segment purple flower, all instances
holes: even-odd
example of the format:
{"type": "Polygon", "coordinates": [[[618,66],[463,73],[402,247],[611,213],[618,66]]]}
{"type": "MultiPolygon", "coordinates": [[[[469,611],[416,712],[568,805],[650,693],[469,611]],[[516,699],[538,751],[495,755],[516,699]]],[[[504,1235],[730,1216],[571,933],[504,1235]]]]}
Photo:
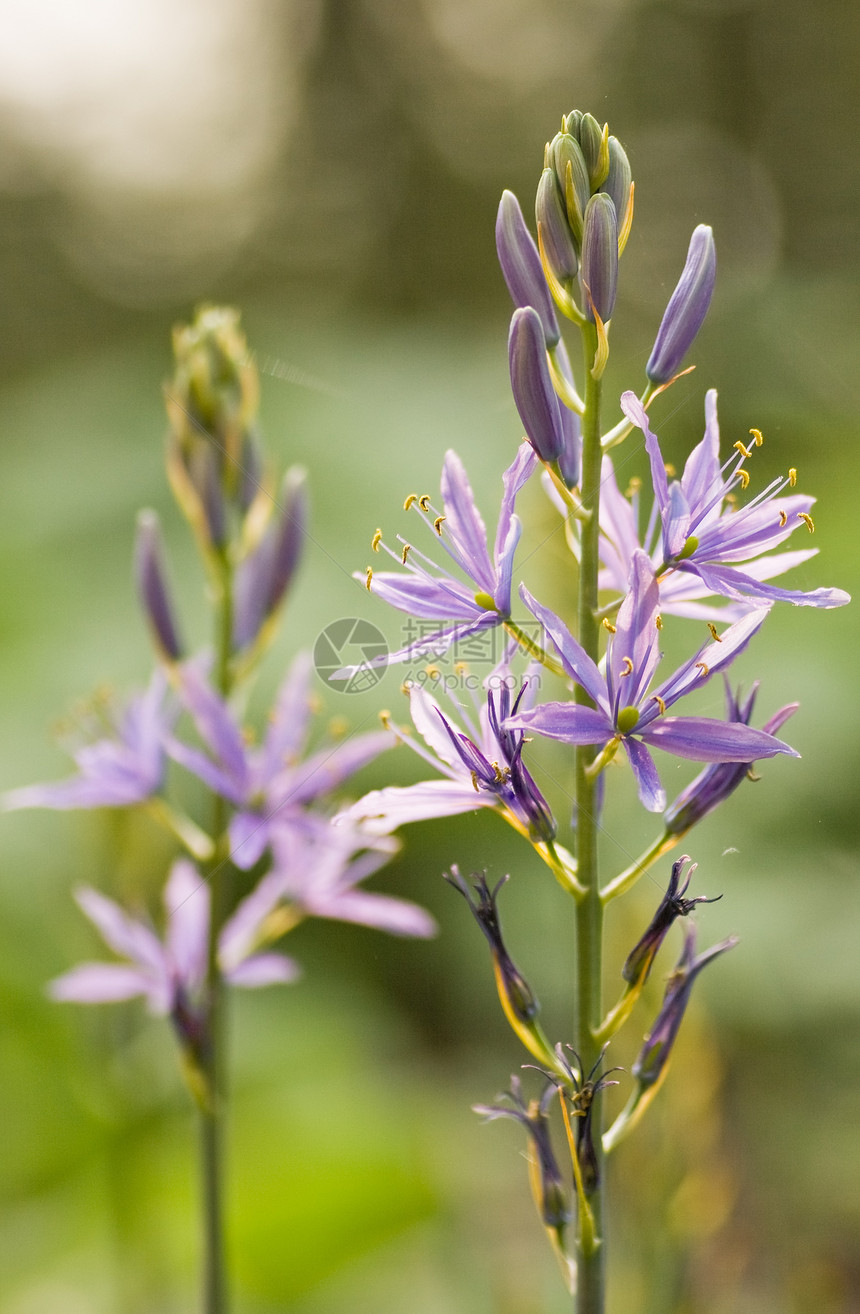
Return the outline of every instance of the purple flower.
{"type": "Polygon", "coordinates": [[[761,608],[748,614],[692,657],[652,693],[648,692],[659,660],[658,591],[650,561],[640,550],[633,555],[630,589],[618,613],[616,627],[608,642],[605,677],[555,614],[538,604],[523,586],[520,595],[550,636],[569,675],[585,690],[597,706],[552,702],[511,716],[510,726],[573,744],[591,744],[603,749],[613,741],[623,744],[637,781],[640,802],[650,811],[663,811],[667,801],[648,747],[656,747],[683,758],[711,762],[747,761],[783,753],[799,756],[793,749],[770,735],[744,725],[706,718],[666,716],[669,707],[741,653],[762,623],[767,611],[761,608]]]}
{"type": "MultiPolygon", "coordinates": [[[[360,924],[401,936],[427,938],[436,934],[436,923],[425,910],[408,901],[354,888],[385,864],[398,847],[395,841],[373,840],[352,828],[329,825],[310,831],[283,828],[273,832],[273,866],[249,900],[259,899],[263,907],[272,901],[284,904],[298,917],[319,917],[360,924]]],[[[253,922],[255,914],[252,906],[248,914],[253,922]]]]}
{"type": "MultiPolygon", "coordinates": [[[[664,814],[667,833],[681,836],[728,797],[752,770],[753,761],[737,763],[719,763],[708,766],[681,792],[664,814]]],[[[734,696],[726,679],[727,721],[749,725],[759,683],[754,684],[746,700],[741,704],[740,695],[734,696]]],[[[783,707],[761,727],[766,734],[776,734],[784,723],[797,709],[800,704],[792,703],[783,707]]]]}
{"type": "Polygon", "coordinates": [[[622,978],[633,986],[641,987],[647,979],[655,957],[670,927],[678,917],[686,917],[698,904],[717,901],[722,895],[709,898],[703,895],[688,899],[684,898],[697,864],[691,866],[683,884],[681,880],[684,866],[691,860],[686,854],[673,864],[668,888],[646,930],[626,959],[622,972],[622,978]]]}
{"type": "Polygon", "coordinates": [[[793,474],[773,481],[746,505],[733,511],[729,495],[750,481],[744,464],[752,453],[741,444],[722,468],[719,463],[719,434],[716,410],[716,391],[706,394],[706,434],[688,458],[682,478],[670,484],[657,439],[649,425],[645,409],[632,391],[622,394],[621,405],[627,418],[644,432],[661,528],[661,545],[651,554],[658,576],[670,571],[694,575],[713,593],[745,604],[784,600],[800,605],[828,608],[844,605],[851,598],[841,589],[822,588],[809,592],[783,589],[761,582],[797,563],[796,555],[787,561],[778,556],[762,562],[752,562],[783,542],[800,524],[813,528],[808,512],[815,499],[801,495],[777,496],[793,479],[793,474]]]}
{"type": "Polygon", "coordinates": [[[18,789],[4,795],[3,805],[6,810],[33,808],[67,809],[128,806],[142,802],[157,794],[162,786],[166,765],[164,742],[178,712],[174,699],[168,698],[165,676],[156,670],[145,692],[131,698],[115,717],[114,734],[87,744],[73,752],[79,774],[68,780],[18,789]]]}
{"type": "Polygon", "coordinates": [[[716,257],[712,229],[706,225],[698,225],[692,235],[684,268],[666,308],[646,370],[647,378],[657,384],[666,383],[676,375],[706,316],[714,288],[716,273],[716,257]]]}
{"type": "Polygon", "coordinates": [[[554,837],[556,828],[549,807],[522,761],[523,734],[506,723],[515,710],[532,706],[537,693],[538,679],[527,677],[512,702],[513,679],[504,661],[488,678],[485,704],[475,703],[474,718],[460,707],[460,717],[468,733],[464,733],[450,716],[446,716],[435,699],[420,686],[413,684],[409,690],[411,718],[426,748],[410,736],[401,740],[447,778],[403,787],[388,787],[370,792],[335,818],[336,822],[358,825],[372,834],[387,834],[401,825],[424,819],[457,815],[483,807],[497,807],[519,831],[544,840],[554,837]]]}
{"type": "MultiPolygon", "coordinates": [[[[441,483],[443,510],[441,516],[427,498],[408,497],[407,502],[435,532],[454,563],[468,577],[468,586],[402,539],[403,551],[399,556],[380,541],[379,545],[391,556],[405,564],[408,574],[368,571],[367,586],[383,600],[414,617],[433,620],[449,619],[456,622],[394,653],[370,660],[369,667],[441,655],[455,642],[503,623],[510,616],[513,561],[522,526],[514,511],[516,497],[536,466],[536,457],[530,445],[524,443],[503,476],[504,489],[493,553],[488,552],[486,529],[460,459],[452,450],[446,454],[441,483]]],[[[331,678],[346,679],[354,672],[345,667],[331,678]]]]}
{"type": "Polygon", "coordinates": [[[276,614],[298,566],[307,531],[308,503],[305,473],[293,467],[284,477],[276,513],[256,547],[240,564],[237,571],[233,639],[233,646],[238,651],[245,649],[257,639],[266,622],[276,614]]]}
{"type": "Polygon", "coordinates": [[[309,654],[299,654],[280,689],[263,742],[257,749],[248,746],[238,721],[195,664],[186,664],[179,673],[179,693],[208,752],[200,750],[171,737],[166,744],[171,756],[237,809],[229,828],[232,861],[245,870],[255,865],[270,843],[274,832],[283,827],[314,828],[326,820],[307,813],[306,806],[334,789],[391,745],[391,736],[382,731],[358,735],[337,746],[322,749],[302,761],[310,714],[309,686],[312,666],[309,654]]]}
{"type": "Polygon", "coordinates": [[[656,1085],[664,1073],[687,1006],[695,978],[708,963],[737,944],[737,937],[730,937],[695,957],[696,928],[691,924],[686,930],[684,947],[681,957],[669,979],[659,1014],[632,1069],[632,1073],[639,1085],[640,1092],[656,1085]]]}
{"type": "MultiPolygon", "coordinates": [[[[143,995],[152,1014],[170,1014],[186,1027],[193,1016],[200,1014],[206,978],[211,895],[206,881],[189,860],[181,859],[173,863],[164,893],[166,916],[165,933],[162,941],[148,922],[130,916],[112,900],[88,887],[77,892],[77,901],[112,950],[127,962],[83,964],[52,982],[49,989],[54,1000],[87,1003],[113,1002],[143,995]]],[[[219,964],[227,982],[251,988],[294,980],[299,971],[294,961],[280,954],[252,952],[263,921],[275,904],[257,902],[254,911],[254,935],[249,935],[247,912],[243,903],[224,927],[219,938],[219,964]]]]}

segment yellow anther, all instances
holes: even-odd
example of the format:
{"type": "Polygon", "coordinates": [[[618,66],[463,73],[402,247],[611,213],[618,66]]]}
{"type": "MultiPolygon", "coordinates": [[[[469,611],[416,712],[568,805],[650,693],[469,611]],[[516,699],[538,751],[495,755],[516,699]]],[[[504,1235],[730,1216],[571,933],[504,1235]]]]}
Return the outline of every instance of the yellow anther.
{"type": "Polygon", "coordinates": [[[753,782],[757,782],[761,779],[760,774],[759,776],[751,766],[746,773],[746,778],[753,782]]]}
{"type": "Polygon", "coordinates": [[[803,512],[797,512],[798,518],[802,520],[806,525],[810,533],[814,533],[815,529],[814,523],[811,516],[807,513],[803,512]]]}
{"type": "Polygon", "coordinates": [[[641,489],[642,481],[638,476],[633,476],[629,481],[625,495],[626,497],[631,498],[641,489]]]}
{"type": "Polygon", "coordinates": [[[366,584],[365,586],[368,591],[371,591],[371,583],[373,575],[373,569],[369,565],[366,569],[366,584]]]}
{"type": "Polygon", "coordinates": [[[342,738],[349,732],[349,722],[343,717],[332,717],[328,724],[328,729],[329,735],[333,738],[342,738]]]}
{"type": "Polygon", "coordinates": [[[463,661],[460,661],[455,663],[454,669],[456,674],[460,676],[464,676],[469,674],[469,667],[467,663],[463,661]]]}
{"type": "Polygon", "coordinates": [[[722,639],[718,633],[714,624],[708,621],[707,626],[712,638],[715,642],[721,643],[722,639]]]}
{"type": "Polygon", "coordinates": [[[412,683],[410,681],[406,681],[401,684],[400,689],[401,694],[409,696],[413,687],[412,683]]]}
{"type": "Polygon", "coordinates": [[[676,474],[676,467],[671,463],[665,463],[665,468],[666,474],[670,477],[674,477],[676,474]]]}
{"type": "Polygon", "coordinates": [[[384,729],[389,730],[391,727],[390,723],[391,713],[389,709],[381,709],[378,714],[379,719],[384,729]]]}
{"type": "Polygon", "coordinates": [[[443,515],[439,515],[434,521],[434,529],[441,538],[442,525],[447,518],[443,515]]]}
{"type": "Polygon", "coordinates": [[[780,510],[779,515],[780,527],[784,527],[787,522],[787,514],[784,510],[780,510]]]}
{"type": "Polygon", "coordinates": [[[621,677],[628,676],[633,673],[634,667],[631,658],[628,656],[623,659],[622,668],[620,673],[621,677]]]}
{"type": "Polygon", "coordinates": [[[425,669],[425,674],[432,680],[437,681],[440,677],[440,669],[432,665],[428,665],[425,669]]]}
{"type": "Polygon", "coordinates": [[[411,549],[411,544],[404,544],[401,556],[401,560],[402,564],[406,564],[408,555],[411,549]]]}
{"type": "Polygon", "coordinates": [[[418,495],[413,493],[408,495],[403,504],[404,510],[408,511],[410,509],[414,502],[418,501],[418,495]]]}
{"type": "Polygon", "coordinates": [[[430,507],[430,495],[425,495],[419,497],[418,501],[421,511],[428,512],[430,507]]]}
{"type": "Polygon", "coordinates": [[[707,677],[710,673],[708,666],[703,662],[696,662],[696,667],[701,670],[703,677],[707,677]]]}
{"type": "Polygon", "coordinates": [[[315,693],[309,696],[308,701],[308,706],[312,713],[316,715],[322,710],[322,700],[320,696],[315,693]]]}
{"type": "Polygon", "coordinates": [[[477,772],[475,771],[470,771],[471,779],[473,787],[476,793],[480,793],[477,772]]]}
{"type": "Polygon", "coordinates": [[[797,476],[797,472],[796,468],[790,468],[788,472],[789,483],[793,488],[796,484],[797,476]]]}
{"type": "Polygon", "coordinates": [[[651,695],[652,700],[656,702],[659,708],[661,714],[665,714],[666,710],[666,706],[664,700],[660,696],[656,695],[651,695]]]}
{"type": "Polygon", "coordinates": [[[756,428],[750,428],[749,432],[754,440],[755,446],[759,447],[763,445],[764,439],[760,430],[756,428]]]}
{"type": "Polygon", "coordinates": [[[658,613],[655,618],[655,625],[658,631],[661,631],[663,628],[663,623],[662,616],[658,613]]]}
{"type": "Polygon", "coordinates": [[[744,490],[748,487],[750,480],[749,474],[744,468],[739,468],[736,473],[741,482],[741,486],[744,490]]]}
{"type": "Polygon", "coordinates": [[[375,553],[379,551],[379,545],[382,539],[383,535],[381,528],[378,528],[374,533],[371,544],[372,549],[375,553]]]}
{"type": "Polygon", "coordinates": [[[729,493],[725,495],[725,500],[733,510],[736,505],[737,501],[737,496],[733,493],[729,493]]]}
{"type": "Polygon", "coordinates": [[[603,627],[611,634],[616,633],[616,627],[610,622],[608,618],[604,617],[602,621],[603,627]]]}
{"type": "Polygon", "coordinates": [[[734,449],[743,455],[744,458],[749,459],[751,456],[751,452],[742,442],[738,441],[733,444],[734,449]]]}

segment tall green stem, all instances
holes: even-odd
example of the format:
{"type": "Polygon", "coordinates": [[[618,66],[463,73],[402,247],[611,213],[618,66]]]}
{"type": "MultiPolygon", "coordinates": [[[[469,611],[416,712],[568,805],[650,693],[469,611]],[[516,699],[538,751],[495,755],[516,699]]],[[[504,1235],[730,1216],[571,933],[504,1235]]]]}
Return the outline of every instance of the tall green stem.
{"type": "MultiPolygon", "coordinates": [[[[583,1079],[598,1060],[599,1049],[593,1033],[600,1024],[602,1013],[601,982],[602,964],[603,908],[599,890],[597,845],[598,829],[595,808],[596,783],[586,772],[595,755],[594,746],[580,746],[575,751],[575,776],[577,881],[584,891],[576,907],[577,981],[575,1008],[575,1045],[583,1066],[583,1079]]],[[[589,323],[582,327],[585,364],[585,405],[582,423],[582,456],[581,499],[585,517],[582,529],[578,611],[579,642],[595,663],[599,657],[599,623],[596,617],[601,459],[600,426],[601,383],[591,373],[597,347],[597,328],[589,323]]],[[[597,1182],[587,1197],[594,1216],[596,1245],[581,1236],[576,1255],[577,1279],[576,1314],[603,1314],[605,1279],[603,1219],[602,1120],[601,1097],[599,1093],[594,1098],[592,1124],[597,1163],[597,1182]]],[[[575,685],[575,699],[580,704],[593,705],[585,690],[575,685]]]]}
{"type": "MultiPolygon", "coordinates": [[[[201,1133],[201,1182],[203,1225],[203,1314],[227,1314],[228,1298],[224,1230],[223,1168],[224,1160],[224,1126],[226,1097],[224,992],[218,961],[218,939],[228,913],[230,861],[226,836],[227,818],[225,801],[216,794],[213,798],[213,835],[216,841],[215,853],[205,874],[210,888],[211,910],[207,967],[207,1041],[203,1058],[206,1097],[200,1111],[201,1133]]],[[[219,560],[220,588],[216,606],[216,656],[215,683],[220,696],[228,697],[231,687],[230,663],[233,617],[232,569],[225,553],[219,560]]]]}

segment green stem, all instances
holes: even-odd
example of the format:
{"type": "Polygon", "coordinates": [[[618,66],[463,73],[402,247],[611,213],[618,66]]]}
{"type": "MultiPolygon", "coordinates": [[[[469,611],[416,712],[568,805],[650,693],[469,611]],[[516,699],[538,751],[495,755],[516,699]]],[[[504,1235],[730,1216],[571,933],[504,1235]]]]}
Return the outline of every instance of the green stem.
{"type": "MultiPolygon", "coordinates": [[[[593,746],[578,746],[575,752],[576,852],[576,879],[583,892],[576,909],[577,979],[575,1014],[575,1046],[586,1075],[598,1060],[600,1051],[594,1034],[602,1019],[601,977],[602,969],[603,907],[599,891],[595,794],[597,782],[589,770],[596,754],[593,746]]],[[[599,661],[599,623],[596,619],[601,458],[600,421],[601,382],[591,374],[598,343],[596,326],[587,322],[582,329],[585,365],[585,406],[582,425],[582,503],[586,516],[582,525],[578,617],[579,644],[595,662],[599,661]]],[[[593,1220],[593,1233],[580,1228],[576,1258],[576,1314],[603,1314],[605,1299],[605,1245],[603,1233],[602,1100],[599,1093],[595,1096],[592,1117],[597,1165],[597,1183],[587,1196],[593,1220]]],[[[576,684],[574,694],[577,704],[593,705],[585,690],[576,684]]]]}
{"type": "MultiPolygon", "coordinates": [[[[225,1017],[223,984],[218,961],[218,940],[229,911],[231,865],[226,834],[228,818],[225,800],[213,794],[212,834],[216,837],[216,850],[204,874],[210,887],[211,911],[207,964],[208,1041],[203,1057],[206,1097],[200,1108],[201,1130],[201,1178],[203,1225],[203,1314],[227,1314],[229,1305],[224,1234],[224,1127],[226,1098],[225,1017]]],[[[233,614],[232,570],[226,553],[222,553],[219,562],[220,586],[217,600],[215,685],[220,695],[226,699],[231,689],[231,657],[233,614]]]]}
{"type": "Polygon", "coordinates": [[[601,893],[601,898],[604,905],[613,899],[627,892],[652,865],[677,845],[682,836],[664,832],[642,855],[608,884],[601,893]]]}

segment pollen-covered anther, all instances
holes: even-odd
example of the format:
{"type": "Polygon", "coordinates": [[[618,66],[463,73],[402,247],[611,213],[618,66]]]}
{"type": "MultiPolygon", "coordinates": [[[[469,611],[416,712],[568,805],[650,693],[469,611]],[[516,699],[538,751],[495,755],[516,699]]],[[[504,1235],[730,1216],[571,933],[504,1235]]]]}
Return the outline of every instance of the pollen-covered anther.
{"type": "Polygon", "coordinates": [[[745,469],[739,468],[736,473],[740,480],[742,489],[747,490],[745,489],[749,486],[750,478],[749,474],[745,469]]]}
{"type": "Polygon", "coordinates": [[[474,789],[476,793],[480,793],[477,771],[470,771],[471,781],[474,789]]]}
{"type": "Polygon", "coordinates": [[[429,511],[431,499],[429,494],[419,496],[418,503],[421,510],[426,513],[429,511]]]}
{"type": "Polygon", "coordinates": [[[435,681],[439,680],[441,674],[440,669],[432,665],[428,665],[425,669],[425,673],[429,679],[435,681]]]}
{"type": "Polygon", "coordinates": [[[665,468],[667,475],[671,478],[675,477],[676,473],[676,467],[670,462],[665,462],[665,468]]]}
{"type": "Polygon", "coordinates": [[[662,616],[658,613],[655,618],[655,626],[658,631],[662,631],[663,627],[663,623],[662,616]]]}
{"type": "Polygon", "coordinates": [[[754,440],[755,446],[759,447],[763,445],[764,439],[760,430],[756,428],[750,428],[749,432],[754,440]]]}
{"type": "Polygon", "coordinates": [[[784,510],[780,510],[779,515],[780,527],[784,527],[787,522],[787,515],[784,510]]]}
{"type": "Polygon", "coordinates": [[[632,476],[627,487],[625,495],[627,498],[631,498],[642,489],[642,480],[637,476],[632,476]]]}
{"type": "Polygon", "coordinates": [[[756,782],[760,780],[761,776],[757,774],[751,765],[746,772],[746,778],[752,782],[756,782]]]}
{"type": "Polygon", "coordinates": [[[442,526],[446,519],[445,515],[439,515],[434,521],[434,529],[441,538],[442,526]]]}
{"type": "Polygon", "coordinates": [[[608,618],[604,617],[602,621],[603,627],[611,634],[616,634],[616,627],[610,622],[608,618]]]}
{"type": "Polygon", "coordinates": [[[661,714],[665,715],[666,710],[666,706],[664,700],[660,696],[655,694],[651,696],[652,700],[656,702],[661,714]]]}
{"type": "Polygon", "coordinates": [[[751,450],[746,447],[739,439],[738,441],[733,444],[734,451],[735,450],[742,454],[744,458],[748,459],[752,456],[751,450]]]}
{"type": "Polygon", "coordinates": [[[467,676],[469,673],[469,668],[468,663],[461,661],[456,662],[454,667],[455,673],[459,676],[467,676]]]}
{"type": "Polygon", "coordinates": [[[789,469],[788,473],[789,483],[793,488],[796,484],[797,476],[797,469],[793,467],[789,469]]]}
{"type": "Polygon", "coordinates": [[[406,564],[408,555],[411,550],[411,544],[407,543],[403,545],[401,556],[401,562],[404,566],[406,564]]]}
{"type": "Polygon", "coordinates": [[[405,511],[409,510],[415,502],[419,500],[417,494],[412,493],[408,495],[404,502],[403,507],[405,511]]]}
{"type": "Polygon", "coordinates": [[[368,591],[371,591],[371,585],[373,574],[373,569],[369,565],[366,569],[366,582],[365,586],[368,591]]]}
{"type": "Polygon", "coordinates": [[[709,668],[706,663],[702,662],[697,662],[695,665],[702,673],[703,678],[708,676],[710,673],[709,668]]]}
{"type": "Polygon", "coordinates": [[[721,643],[722,639],[718,633],[713,622],[708,622],[707,626],[712,638],[716,642],[721,643]]]}
{"type": "Polygon", "coordinates": [[[628,655],[623,660],[621,672],[620,673],[621,677],[626,677],[633,673],[634,667],[632,660],[628,655]]]}
{"type": "Polygon", "coordinates": [[[392,728],[390,722],[391,714],[388,709],[381,709],[378,713],[379,720],[385,730],[392,728]]]}
{"type": "Polygon", "coordinates": [[[814,523],[811,516],[805,512],[797,512],[798,518],[802,520],[806,525],[810,533],[814,533],[815,529],[814,523]]]}

